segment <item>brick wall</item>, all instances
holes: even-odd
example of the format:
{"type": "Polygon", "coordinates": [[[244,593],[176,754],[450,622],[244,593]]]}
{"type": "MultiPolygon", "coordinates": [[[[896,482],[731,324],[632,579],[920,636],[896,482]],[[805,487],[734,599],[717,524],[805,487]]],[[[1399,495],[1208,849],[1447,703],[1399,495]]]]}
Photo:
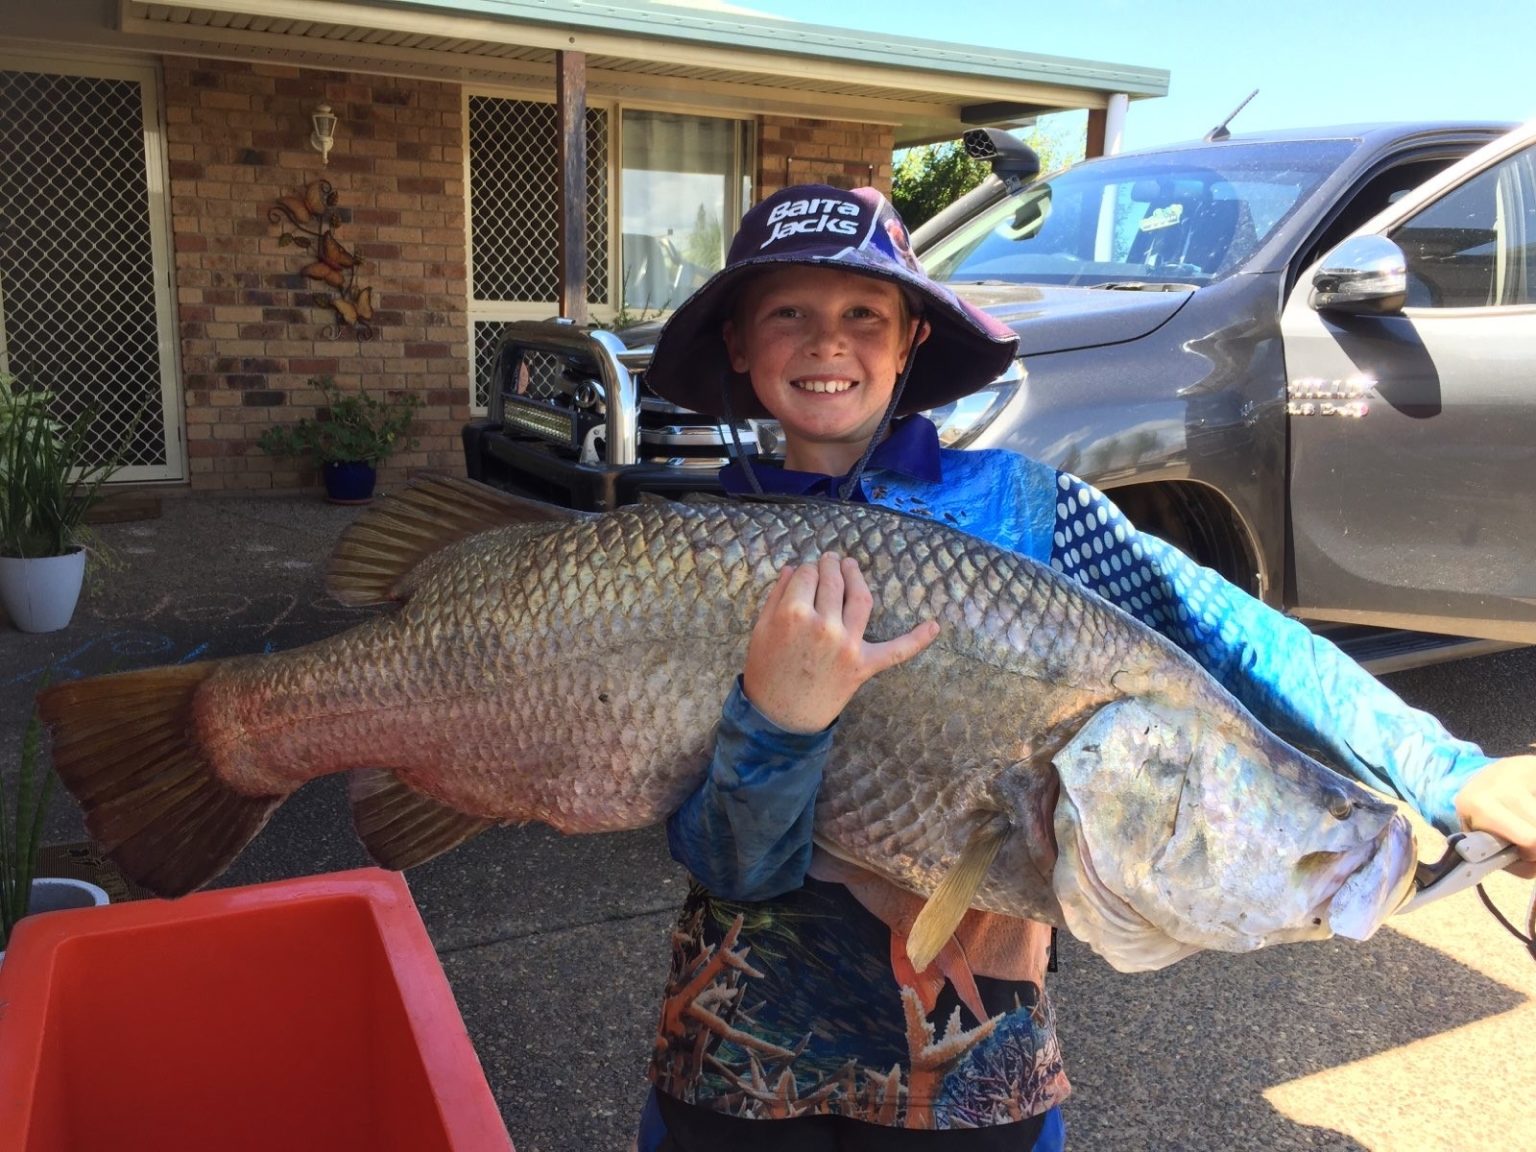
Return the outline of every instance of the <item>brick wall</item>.
{"type": "Polygon", "coordinates": [[[417,393],[425,403],[414,424],[419,447],[398,452],[380,470],[386,484],[419,467],[462,472],[459,429],[469,415],[465,232],[460,90],[456,85],[369,77],[275,66],[165,58],[165,108],[189,467],[193,489],[286,488],[318,484],[317,473],[303,461],[268,457],[256,445],[263,428],[313,414],[321,398],[306,381],[330,374],[343,389],[417,393]],[[343,215],[335,237],[362,261],[354,283],[373,288],[375,339],[329,336],[336,316],[312,298],[322,286],[299,271],[314,257],[277,240],[284,228],[268,217],[279,196],[301,194],[307,182],[323,178],[333,185],[343,215]],[[341,117],[328,167],[308,144],[311,111],[324,101],[341,117]]]}
{"type": "MultiPolygon", "coordinates": [[[[399,451],[380,469],[382,484],[396,483],[413,469],[463,470],[460,428],[469,417],[465,223],[460,89],[456,85],[258,64],[164,58],[165,108],[189,470],[193,489],[253,490],[317,486],[318,472],[305,461],[267,456],[256,444],[265,427],[314,415],[323,398],[308,381],[329,374],[342,389],[415,393],[425,402],[414,423],[418,447],[399,451]],[[373,288],[375,338],[332,337],[336,316],[313,298],[326,287],[301,275],[311,255],[278,241],[286,222],[268,216],[280,196],[296,195],[317,178],[331,182],[341,211],[336,237],[362,261],[354,283],[373,288]],[[311,112],[324,101],[340,116],[328,167],[308,144],[311,112]]],[[[789,183],[819,181],[846,187],[869,184],[890,191],[892,127],[823,119],[761,116],[756,181],[759,199],[789,183]]]]}
{"type": "Polygon", "coordinates": [[[891,126],[844,121],[771,116],[762,116],[758,128],[759,149],[755,194],[759,200],[793,183],[824,183],[843,188],[872,185],[888,195],[891,187],[894,130],[891,126]]]}

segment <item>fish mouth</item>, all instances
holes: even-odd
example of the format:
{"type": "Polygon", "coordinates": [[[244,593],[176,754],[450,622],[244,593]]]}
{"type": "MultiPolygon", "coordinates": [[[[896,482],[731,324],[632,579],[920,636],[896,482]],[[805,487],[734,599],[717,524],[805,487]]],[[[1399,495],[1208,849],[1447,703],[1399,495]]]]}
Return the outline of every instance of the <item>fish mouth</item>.
{"type": "Polygon", "coordinates": [[[1411,891],[1417,856],[1416,842],[1410,821],[1399,813],[1392,816],[1375,842],[1375,850],[1364,864],[1347,877],[1327,902],[1326,921],[1334,935],[1362,941],[1370,938],[1386,919],[1396,912],[1411,891]]]}

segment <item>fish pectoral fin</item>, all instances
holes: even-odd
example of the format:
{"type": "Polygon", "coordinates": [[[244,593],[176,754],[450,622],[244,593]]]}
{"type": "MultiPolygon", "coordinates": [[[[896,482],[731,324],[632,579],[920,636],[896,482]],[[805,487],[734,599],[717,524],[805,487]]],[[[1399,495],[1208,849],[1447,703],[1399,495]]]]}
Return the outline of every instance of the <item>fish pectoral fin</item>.
{"type": "Polygon", "coordinates": [[[326,569],[326,588],[339,602],[355,606],[407,599],[402,589],[403,578],[424,559],[457,542],[477,533],[519,524],[556,524],[587,518],[592,515],[513,495],[485,484],[446,475],[427,474],[413,478],[406,488],[379,499],[344,531],[326,569]]]}
{"type": "Polygon", "coordinates": [[[461,844],[499,822],[492,819],[466,814],[411,788],[390,771],[382,769],[357,769],[349,773],[349,795],[356,833],[373,859],[383,867],[400,870],[421,864],[461,844]]]}
{"type": "Polygon", "coordinates": [[[972,833],[956,862],[927,901],[913,924],[907,940],[907,954],[915,969],[921,973],[938,956],[965,916],[988,870],[1011,830],[1004,820],[997,819],[972,833]]]}

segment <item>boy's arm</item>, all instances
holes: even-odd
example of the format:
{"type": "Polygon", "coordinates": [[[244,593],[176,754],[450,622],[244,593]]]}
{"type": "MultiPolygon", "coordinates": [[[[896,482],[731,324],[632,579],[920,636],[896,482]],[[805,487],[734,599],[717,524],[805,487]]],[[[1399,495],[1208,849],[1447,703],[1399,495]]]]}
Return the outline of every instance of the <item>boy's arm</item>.
{"type": "Polygon", "coordinates": [[[670,854],[712,893],[730,900],[766,900],[802,885],[811,856],[815,797],[832,744],[832,726],[812,734],[790,733],[771,723],[749,703],[738,680],[725,704],[708,773],[703,783],[666,822],[670,854]]]}
{"type": "Polygon", "coordinates": [[[1103,494],[1070,474],[1059,473],[1051,564],[1179,644],[1264,722],[1284,737],[1311,748],[1367,784],[1401,796],[1446,834],[1459,829],[1455,796],[1472,775],[1492,762],[1476,745],[1452,737],[1434,717],[1410,707],[1329,642],[1197,564],[1167,543],[1138,531],[1103,494]]]}
{"type": "Polygon", "coordinates": [[[832,726],[853,694],[870,677],[917,654],[937,637],[938,625],[926,621],[893,640],[869,643],[863,636],[874,604],[866,582],[853,560],[826,552],[813,563],[785,567],[756,619],[743,672],[724,710],[708,775],[698,791],[667,821],[671,853],[714,893],[731,899],[762,900],[802,885],[811,854],[815,795],[830,748],[832,726]]]}

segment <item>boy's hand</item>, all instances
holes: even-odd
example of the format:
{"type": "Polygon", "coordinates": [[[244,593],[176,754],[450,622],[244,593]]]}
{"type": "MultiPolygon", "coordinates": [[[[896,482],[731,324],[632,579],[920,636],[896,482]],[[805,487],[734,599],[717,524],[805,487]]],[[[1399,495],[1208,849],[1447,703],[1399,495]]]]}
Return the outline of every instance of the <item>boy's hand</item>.
{"type": "Polygon", "coordinates": [[[880,643],[866,643],[863,635],[873,608],[872,596],[855,560],[824,552],[816,564],[791,565],[782,570],[757,619],[748,647],[742,686],[748,699],[766,718],[787,731],[806,733],[819,731],[835,720],[861,685],[878,673],[914,657],[935,640],[940,630],[936,621],[924,621],[902,636],[880,643]]]}
{"type": "Polygon", "coordinates": [[[1456,796],[1455,805],[1462,827],[1469,831],[1485,831],[1519,846],[1522,860],[1506,870],[1525,878],[1536,878],[1536,755],[1519,755],[1495,761],[1473,775],[1456,796]]]}

